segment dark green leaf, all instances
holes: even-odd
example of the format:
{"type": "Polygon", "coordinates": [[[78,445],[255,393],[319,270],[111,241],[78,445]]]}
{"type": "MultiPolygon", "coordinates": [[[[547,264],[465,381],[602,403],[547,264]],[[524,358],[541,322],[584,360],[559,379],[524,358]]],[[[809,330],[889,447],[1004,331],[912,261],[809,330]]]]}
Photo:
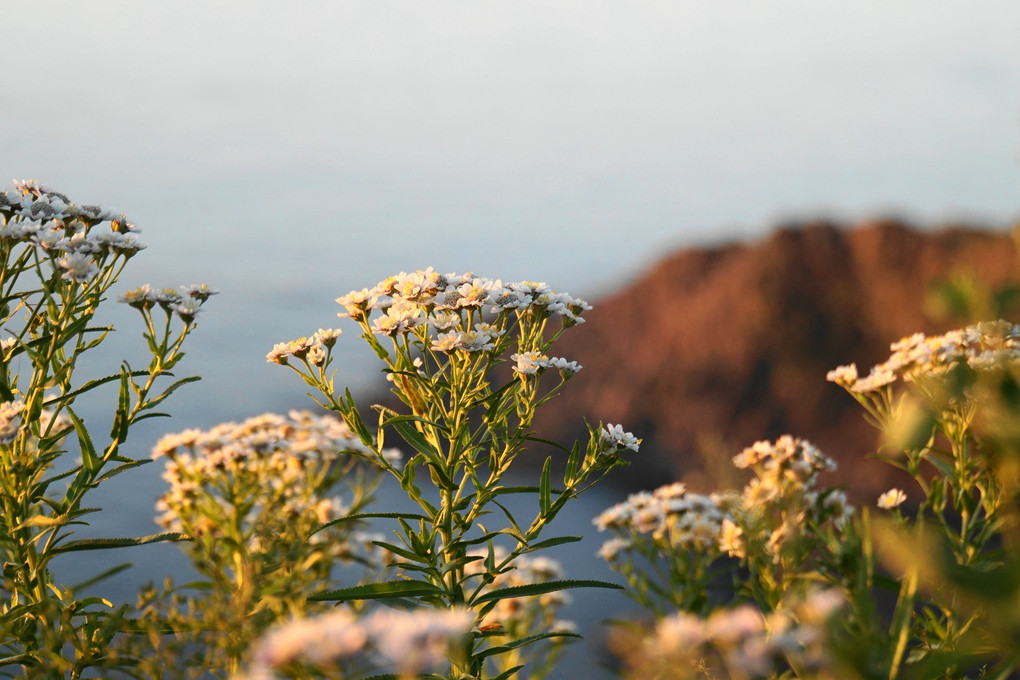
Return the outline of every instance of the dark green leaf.
{"type": "Polygon", "coordinates": [[[152,412],[139,415],[135,417],[133,422],[136,423],[149,418],[170,418],[171,414],[164,412],[152,412]]]}
{"type": "Polygon", "coordinates": [[[547,457],[543,467],[540,480],[539,503],[541,514],[544,517],[548,515],[551,507],[551,483],[550,481],[552,457],[547,457]]]}
{"type": "Polygon", "coordinates": [[[418,555],[402,547],[383,541],[372,541],[372,544],[383,548],[413,562],[420,563],[424,563],[427,561],[418,555]]]}
{"type": "Polygon", "coordinates": [[[622,590],[623,586],[613,583],[595,580],[574,579],[572,580],[560,580],[529,584],[500,589],[488,592],[475,599],[471,604],[478,604],[512,598],[539,595],[547,593],[576,588],[601,588],[622,590]]]}
{"type": "Polygon", "coordinates": [[[125,471],[139,467],[154,462],[151,460],[140,460],[136,461],[129,461],[110,470],[97,479],[96,484],[100,483],[125,471]]]}
{"type": "Polygon", "coordinates": [[[444,462],[440,453],[424,437],[417,429],[408,423],[408,420],[428,423],[428,421],[412,416],[398,416],[387,420],[385,424],[389,426],[393,426],[404,441],[418,452],[422,453],[431,462],[435,464],[441,464],[444,462]]]}
{"type": "Polygon", "coordinates": [[[72,590],[76,592],[83,590],[110,578],[133,566],[129,563],[124,563],[111,568],[104,571],[99,574],[73,586],[72,590]]]}
{"type": "Polygon", "coordinates": [[[524,667],[523,665],[519,665],[508,669],[499,675],[493,678],[493,680],[507,680],[515,675],[518,671],[524,667]]]}
{"type": "Polygon", "coordinates": [[[166,532],[142,537],[124,538],[100,538],[82,539],[68,542],[55,549],[55,553],[92,550],[100,550],[141,545],[159,542],[188,540],[184,534],[173,532],[166,532]]]}
{"type": "Polygon", "coordinates": [[[514,537],[520,542],[524,542],[523,533],[518,525],[511,512],[501,504],[495,501],[492,503],[501,509],[512,526],[512,531],[504,529],[503,532],[514,537]]]}
{"type": "Polygon", "coordinates": [[[537,542],[530,543],[523,552],[531,552],[551,547],[558,545],[578,542],[582,540],[582,537],[578,536],[562,536],[558,537],[554,537],[537,542]]]}
{"type": "Polygon", "coordinates": [[[81,451],[84,468],[90,472],[95,472],[101,466],[90,436],[84,423],[68,405],[66,410],[70,419],[71,419],[78,438],[81,451]]]}
{"type": "MultiPolygon", "coordinates": [[[[121,374],[114,374],[86,382],[81,388],[71,391],[51,400],[47,404],[54,402],[69,402],[79,395],[105,384],[121,379],[121,374]]],[[[135,371],[130,374],[135,377],[147,375],[147,373],[142,371],[135,371]]]]}
{"type": "Polygon", "coordinates": [[[481,659],[500,654],[513,650],[544,639],[564,637],[570,637],[580,639],[583,637],[575,633],[563,632],[547,632],[512,641],[505,644],[483,650],[475,656],[481,659]]]}
{"type": "Polygon", "coordinates": [[[508,487],[498,487],[492,490],[492,494],[495,496],[507,494],[525,494],[536,493],[539,491],[539,487],[535,486],[510,486],[508,487]]]}
{"type": "Polygon", "coordinates": [[[329,591],[311,596],[308,600],[317,601],[382,600],[386,599],[440,595],[443,591],[434,585],[424,582],[408,580],[386,582],[366,584],[353,587],[329,591]]]}

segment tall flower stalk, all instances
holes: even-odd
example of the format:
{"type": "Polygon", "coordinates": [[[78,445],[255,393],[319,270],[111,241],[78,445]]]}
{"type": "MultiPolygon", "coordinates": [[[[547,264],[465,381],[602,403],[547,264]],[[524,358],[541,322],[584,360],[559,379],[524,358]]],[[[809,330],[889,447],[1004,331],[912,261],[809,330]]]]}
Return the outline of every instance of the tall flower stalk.
{"type": "Polygon", "coordinates": [[[185,291],[166,291],[160,296],[138,295],[152,361],[141,371],[124,362],[118,373],[82,382],[74,375],[82,358],[106,339],[113,327],[93,325],[93,318],[128,261],[142,248],[132,224],[122,216],[95,206],[74,204],[68,197],[30,180],[0,193],[0,325],[5,333],[0,343],[0,548],[4,562],[0,604],[0,673],[11,669],[39,678],[81,677],[88,669],[111,665],[109,641],[124,624],[125,610],[100,597],[82,597],[80,593],[116,571],[87,578],[78,586],[56,582],[50,565],[67,553],[133,545],[176,537],[172,534],[120,539],[72,539],[75,525],[83,525],[96,509],[83,504],[92,490],[109,478],[145,463],[124,453],[123,446],[134,423],[162,414],[157,409],[172,392],[197,377],[165,382],[183,356],[182,343],[195,327],[195,315],[211,291],[202,287],[185,291]],[[105,442],[94,439],[77,409],[77,401],[107,383],[119,386],[110,435],[105,442]],[[153,321],[151,310],[157,304],[163,309],[166,323],[153,321]],[[62,463],[73,449],[79,459],[74,463],[62,463]]]}
{"type": "Polygon", "coordinates": [[[509,283],[467,275],[440,275],[430,269],[388,278],[372,289],[359,290],[337,299],[346,310],[339,315],[357,323],[365,340],[380,359],[402,407],[375,406],[376,422],[372,426],[349,392],[334,388],[333,349],[341,331],[322,330],[310,337],[275,346],[267,359],[294,369],[317,394],[313,396],[320,405],[339,414],[369,451],[365,456],[390,474],[418,507],[418,512],[372,514],[395,521],[394,538],[377,544],[395,555],[400,579],[319,593],[316,598],[334,601],[381,600],[399,606],[466,609],[473,612],[477,627],[460,654],[451,656],[448,678],[510,677],[529,672],[538,674],[521,655],[531,644],[573,636],[548,624],[524,634],[502,622],[483,624],[500,603],[513,598],[532,597],[580,586],[612,586],[601,582],[558,578],[514,586],[495,587],[527,554],[581,539],[574,536],[546,537],[546,530],[563,507],[623,462],[622,452],[637,449],[638,441],[620,428],[590,428],[589,442],[567,448],[552,444],[560,453],[546,457],[535,485],[508,484],[515,461],[530,447],[552,443],[537,441],[531,426],[537,409],[554,397],[581,366],[550,354],[554,342],[567,330],[583,322],[586,302],[533,282],[509,283]],[[406,462],[387,460],[381,447],[395,436],[414,452],[406,462]],[[526,515],[512,512],[505,503],[507,495],[532,494],[537,502],[526,515]],[[507,667],[496,662],[509,654],[523,661],[507,667]]]}

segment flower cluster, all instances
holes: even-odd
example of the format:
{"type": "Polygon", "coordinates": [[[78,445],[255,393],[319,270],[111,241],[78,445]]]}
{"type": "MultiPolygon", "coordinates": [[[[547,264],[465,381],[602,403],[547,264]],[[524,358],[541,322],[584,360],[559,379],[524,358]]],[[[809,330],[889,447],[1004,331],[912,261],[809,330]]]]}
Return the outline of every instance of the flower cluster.
{"type": "MultiPolygon", "coordinates": [[[[238,423],[221,424],[208,431],[192,430],[163,437],[154,448],[153,458],[168,457],[163,477],[171,486],[158,502],[159,523],[167,529],[193,534],[216,534],[224,529],[210,521],[210,504],[224,507],[234,505],[247,510],[243,530],[250,530],[249,543],[254,551],[271,548],[261,543],[272,535],[256,529],[257,518],[289,521],[305,517],[312,524],[323,524],[346,514],[343,504],[337,498],[322,498],[320,494],[335,481],[337,463],[349,453],[364,456],[369,452],[340,419],[316,416],[308,412],[291,411],[289,418],[270,413],[238,423]]],[[[387,453],[390,459],[399,460],[399,452],[392,450],[387,453]]]]}
{"type": "MultiPolygon", "coordinates": [[[[745,487],[742,493],[742,516],[743,532],[747,537],[769,535],[765,548],[774,561],[779,561],[781,552],[803,534],[807,522],[819,527],[830,524],[838,529],[850,518],[854,510],[841,490],[829,489],[820,492],[814,489],[819,473],[836,469],[836,463],[805,440],[785,435],[773,442],[760,441],[745,449],[733,459],[737,469],[752,469],[756,476],[745,487]]],[[[742,556],[743,550],[734,544],[734,553],[742,556]]]]}
{"type": "Polygon", "coordinates": [[[792,484],[803,486],[812,486],[820,472],[836,470],[836,463],[807,441],[786,434],[773,442],[759,441],[746,448],[732,460],[737,469],[753,469],[758,477],[755,486],[766,499],[773,497],[782,486],[792,484]]]}
{"type": "Polygon", "coordinates": [[[0,192],[0,214],[3,218],[3,224],[0,228],[0,243],[7,247],[21,243],[28,244],[48,256],[54,269],[62,279],[78,283],[86,283],[95,278],[110,255],[129,258],[146,246],[137,239],[137,228],[123,216],[93,205],[76,205],[65,195],[51,190],[31,180],[14,182],[14,188],[0,192]],[[103,223],[109,223],[109,229],[96,228],[103,223]]]}
{"type": "Polygon", "coordinates": [[[213,295],[218,294],[218,291],[211,289],[205,284],[194,284],[182,286],[176,289],[172,288],[165,288],[157,290],[152,289],[147,283],[137,288],[128,291],[118,297],[118,301],[145,312],[158,304],[168,314],[175,314],[186,323],[193,322],[205,301],[213,295]]]}
{"type": "Polygon", "coordinates": [[[650,535],[654,541],[664,543],[674,549],[710,551],[717,547],[725,534],[734,524],[734,511],[738,498],[733,494],[712,494],[708,496],[689,492],[683,483],[674,483],[657,488],[651,492],[640,492],[629,496],[627,500],[606,510],[592,521],[599,531],[611,530],[619,535],[603,544],[599,554],[608,561],[614,561],[621,551],[630,549],[638,535],[650,535]]]}
{"type": "Polygon", "coordinates": [[[314,668],[323,669],[340,661],[358,658],[362,662],[394,668],[400,673],[412,674],[441,665],[454,645],[470,634],[474,625],[474,615],[465,609],[400,611],[380,608],[360,620],[349,609],[341,608],[328,613],[286,623],[269,632],[255,645],[252,663],[248,671],[234,680],[269,680],[280,677],[275,671],[300,662],[314,668]]]}
{"type": "Polygon", "coordinates": [[[581,366],[576,362],[557,357],[550,357],[538,351],[533,350],[511,355],[511,360],[516,361],[513,371],[523,376],[535,374],[545,369],[553,368],[567,375],[572,375],[580,370],[581,366]]]}
{"type": "Polygon", "coordinates": [[[718,609],[705,619],[682,611],[658,620],[652,634],[635,642],[630,635],[617,642],[636,677],[654,677],[675,680],[698,677],[747,677],[768,677],[786,670],[792,665],[802,671],[819,668],[830,662],[823,646],[826,638],[825,624],[845,602],[837,590],[812,591],[804,600],[765,616],[758,608],[747,604],[730,609],[718,609]]]}
{"type": "Polygon", "coordinates": [[[861,394],[875,392],[901,378],[907,381],[914,381],[923,376],[933,377],[946,374],[953,365],[964,363],[974,370],[984,370],[1020,361],[1020,326],[1001,320],[980,323],[933,337],[918,332],[891,344],[891,356],[884,362],[872,368],[867,376],[859,377],[856,364],[841,366],[827,373],[827,379],[854,393],[861,394]]]}
{"type": "Polygon", "coordinates": [[[553,291],[545,283],[525,282],[504,284],[499,280],[475,277],[472,273],[442,275],[429,268],[409,274],[402,273],[384,280],[371,289],[352,292],[336,300],[347,310],[339,315],[358,321],[367,320],[373,311],[381,311],[372,326],[374,332],[391,336],[405,333],[430,321],[439,330],[456,329],[460,332],[479,332],[469,321],[471,311],[485,311],[496,314],[507,311],[545,315],[553,314],[561,317],[565,326],[583,323],[582,313],[592,308],[583,300],[553,291]]]}
{"type": "Polygon", "coordinates": [[[267,355],[267,362],[286,365],[291,357],[304,361],[313,366],[320,367],[324,365],[330,351],[342,333],[341,329],[320,329],[310,337],[303,337],[293,341],[275,344],[273,348],[267,355]]]}
{"type": "Polygon", "coordinates": [[[723,556],[734,558],[757,573],[769,573],[773,588],[769,598],[777,598],[798,569],[813,559],[824,531],[840,529],[854,512],[842,491],[835,489],[814,489],[819,473],[836,468],[834,463],[806,441],[785,435],[774,442],[760,441],[744,450],[732,460],[738,469],[751,469],[755,475],[742,490],[705,495],[689,492],[683,483],[677,482],[650,491],[633,494],[624,502],[607,509],[592,521],[598,529],[613,534],[600,548],[599,556],[629,579],[635,599],[663,614],[662,604],[689,612],[702,612],[709,601],[707,597],[713,565],[723,556]],[[637,563],[646,563],[652,569],[640,568],[637,563]]]}

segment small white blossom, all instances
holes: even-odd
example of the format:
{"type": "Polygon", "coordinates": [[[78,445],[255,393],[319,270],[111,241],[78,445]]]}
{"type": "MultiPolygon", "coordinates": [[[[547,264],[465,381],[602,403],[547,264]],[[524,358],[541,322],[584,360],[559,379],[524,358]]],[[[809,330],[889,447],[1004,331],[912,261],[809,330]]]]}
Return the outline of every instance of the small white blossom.
{"type": "Polygon", "coordinates": [[[511,355],[511,360],[516,361],[516,365],[513,369],[517,374],[527,375],[536,374],[542,367],[542,361],[548,358],[546,356],[537,351],[529,351],[511,355]]]}
{"type": "Polygon", "coordinates": [[[182,320],[188,323],[193,321],[201,309],[201,303],[198,299],[187,297],[176,303],[171,306],[172,311],[182,320]]]}
{"type": "Polygon", "coordinates": [[[616,449],[625,448],[638,452],[641,441],[632,434],[623,430],[622,425],[615,425],[609,424],[602,430],[601,437],[603,441],[612,444],[616,449]]]}
{"type": "Polygon", "coordinates": [[[901,490],[896,488],[892,488],[880,495],[877,502],[878,507],[883,509],[890,510],[896,508],[906,501],[906,494],[901,490]]]}
{"type": "Polygon", "coordinates": [[[60,278],[80,283],[85,283],[93,279],[99,273],[99,268],[96,264],[91,255],[84,253],[69,253],[57,261],[56,266],[62,273],[60,278]]]}
{"type": "Polygon", "coordinates": [[[598,554],[600,558],[607,562],[613,562],[619,557],[621,553],[629,550],[632,546],[632,542],[628,540],[618,537],[614,537],[604,542],[599,550],[598,554]]]}

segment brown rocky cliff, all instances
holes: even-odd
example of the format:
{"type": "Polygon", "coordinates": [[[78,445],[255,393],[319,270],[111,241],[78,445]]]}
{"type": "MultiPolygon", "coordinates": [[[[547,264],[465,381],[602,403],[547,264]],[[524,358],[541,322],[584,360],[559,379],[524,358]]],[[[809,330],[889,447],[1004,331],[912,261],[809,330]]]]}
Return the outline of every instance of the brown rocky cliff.
{"type": "Polygon", "coordinates": [[[934,321],[924,314],[924,302],[933,285],[956,270],[971,270],[992,287],[1014,279],[1017,255],[1007,234],[955,228],[921,232],[894,221],[877,221],[845,229],[826,223],[781,229],[759,243],[684,250],[665,259],[619,292],[595,302],[585,324],[565,334],[554,353],[579,362],[584,368],[540,414],[536,426],[541,435],[562,441],[583,436],[583,420],[619,423],[645,440],[640,453],[616,481],[642,489],[683,477],[704,488],[719,482],[706,480],[706,472],[728,469],[728,460],[748,444],[788,433],[810,440],[840,463],[840,471],[826,483],[847,485],[856,502],[870,502],[896,480],[888,465],[866,458],[878,439],[854,399],[824,378],[829,369],[854,361],[864,371],[888,356],[889,343],[914,332],[939,333],[954,324],[934,321]]]}

